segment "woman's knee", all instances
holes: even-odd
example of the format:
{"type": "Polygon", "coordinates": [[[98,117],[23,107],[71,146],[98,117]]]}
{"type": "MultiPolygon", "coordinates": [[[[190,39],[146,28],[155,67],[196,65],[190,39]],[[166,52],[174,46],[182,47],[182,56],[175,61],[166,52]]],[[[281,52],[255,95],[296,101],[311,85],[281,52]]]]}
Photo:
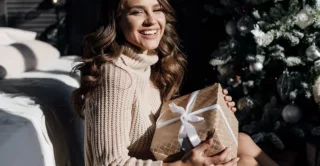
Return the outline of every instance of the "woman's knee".
{"type": "Polygon", "coordinates": [[[251,138],[250,136],[244,133],[239,133],[238,138],[239,143],[238,144],[238,155],[244,155],[242,154],[248,155],[253,157],[257,157],[262,151],[261,150],[251,138]]]}
{"type": "Polygon", "coordinates": [[[238,138],[239,142],[247,142],[252,141],[251,137],[248,135],[244,133],[240,132],[238,134],[238,138]]]}
{"type": "Polygon", "coordinates": [[[248,155],[240,155],[238,156],[240,159],[238,162],[237,166],[259,166],[258,162],[252,157],[248,155]]]}

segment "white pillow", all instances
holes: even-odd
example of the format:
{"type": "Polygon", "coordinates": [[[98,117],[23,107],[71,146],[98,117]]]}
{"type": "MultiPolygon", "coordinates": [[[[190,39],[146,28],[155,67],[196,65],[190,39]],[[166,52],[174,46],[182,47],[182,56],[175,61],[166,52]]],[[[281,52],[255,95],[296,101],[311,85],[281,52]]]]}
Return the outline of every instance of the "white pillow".
{"type": "Polygon", "coordinates": [[[48,65],[54,61],[58,60],[60,56],[60,52],[56,48],[49,44],[38,40],[32,40],[26,41],[19,42],[9,45],[4,46],[0,46],[0,65],[6,70],[6,74],[5,78],[14,77],[23,72],[32,70],[45,68],[48,65]]]}
{"type": "Polygon", "coordinates": [[[29,40],[35,40],[37,35],[37,33],[35,32],[24,30],[14,28],[6,27],[0,27],[0,45],[6,45],[11,44],[15,42],[17,42],[29,40]]]}
{"type": "Polygon", "coordinates": [[[3,45],[9,45],[15,42],[7,33],[0,32],[0,46],[3,45]]]}

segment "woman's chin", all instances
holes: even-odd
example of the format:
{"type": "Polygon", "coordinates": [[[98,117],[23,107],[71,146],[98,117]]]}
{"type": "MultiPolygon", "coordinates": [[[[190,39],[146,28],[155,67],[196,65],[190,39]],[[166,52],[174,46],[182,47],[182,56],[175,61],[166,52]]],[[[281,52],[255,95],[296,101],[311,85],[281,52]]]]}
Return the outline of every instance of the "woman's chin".
{"type": "Polygon", "coordinates": [[[143,50],[148,50],[150,52],[152,50],[153,50],[157,49],[159,45],[157,44],[153,45],[148,45],[143,47],[143,50]]]}

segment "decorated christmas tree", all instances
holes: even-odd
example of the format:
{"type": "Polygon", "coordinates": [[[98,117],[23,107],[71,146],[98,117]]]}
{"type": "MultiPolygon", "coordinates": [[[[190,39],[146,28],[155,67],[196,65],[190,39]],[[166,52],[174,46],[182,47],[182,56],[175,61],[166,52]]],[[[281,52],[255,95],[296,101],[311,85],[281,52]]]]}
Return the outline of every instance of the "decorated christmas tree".
{"type": "MultiPolygon", "coordinates": [[[[236,114],[240,123],[240,130],[250,135],[257,143],[270,140],[278,149],[285,149],[287,140],[293,138],[305,141],[314,141],[320,138],[320,118],[319,114],[320,88],[320,0],[221,0],[219,5],[207,3],[204,7],[208,17],[217,15],[227,19],[225,26],[226,37],[213,52],[210,56],[210,63],[214,73],[218,75],[218,80],[232,95],[238,109],[236,114]]],[[[204,17],[203,23],[209,20],[204,17]]]]}

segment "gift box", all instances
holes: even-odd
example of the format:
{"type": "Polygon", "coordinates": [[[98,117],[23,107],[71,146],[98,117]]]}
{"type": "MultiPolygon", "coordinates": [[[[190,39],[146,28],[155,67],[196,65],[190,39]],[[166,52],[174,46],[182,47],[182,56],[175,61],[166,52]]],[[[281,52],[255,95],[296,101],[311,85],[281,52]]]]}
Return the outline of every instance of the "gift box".
{"type": "Polygon", "coordinates": [[[156,124],[156,128],[151,146],[151,150],[156,159],[170,162],[181,159],[182,155],[209,138],[213,138],[214,142],[210,148],[204,152],[204,156],[210,156],[220,152],[227,147],[231,148],[228,156],[228,160],[237,157],[238,139],[238,122],[234,114],[227,105],[222,92],[222,88],[220,84],[217,83],[213,85],[167,102],[163,103],[159,117],[156,124]]]}
{"type": "Polygon", "coordinates": [[[318,148],[315,144],[309,143],[307,141],[306,146],[306,155],[308,166],[320,166],[320,149],[318,145],[318,148]]]}

